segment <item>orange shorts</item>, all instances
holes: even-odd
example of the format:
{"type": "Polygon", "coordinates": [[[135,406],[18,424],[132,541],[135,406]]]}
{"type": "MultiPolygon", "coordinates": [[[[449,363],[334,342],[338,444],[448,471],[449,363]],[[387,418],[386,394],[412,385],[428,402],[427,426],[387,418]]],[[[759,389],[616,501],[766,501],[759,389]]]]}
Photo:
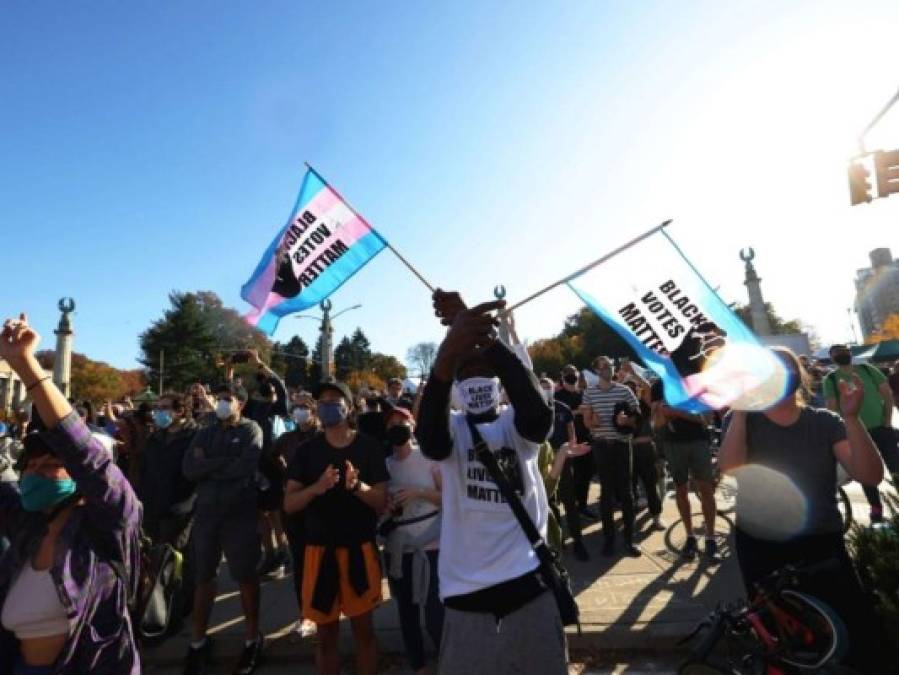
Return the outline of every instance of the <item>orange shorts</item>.
{"type": "Polygon", "coordinates": [[[333,606],[330,612],[325,614],[312,607],[312,600],[325,547],[313,545],[305,546],[302,590],[303,616],[317,624],[325,624],[338,621],[341,614],[349,618],[360,616],[375,609],[382,602],[381,581],[381,572],[378,554],[373,544],[365,543],[362,548],[369,588],[360,596],[356,594],[349,578],[349,557],[347,548],[336,548],[335,552],[339,577],[339,589],[333,606]]]}

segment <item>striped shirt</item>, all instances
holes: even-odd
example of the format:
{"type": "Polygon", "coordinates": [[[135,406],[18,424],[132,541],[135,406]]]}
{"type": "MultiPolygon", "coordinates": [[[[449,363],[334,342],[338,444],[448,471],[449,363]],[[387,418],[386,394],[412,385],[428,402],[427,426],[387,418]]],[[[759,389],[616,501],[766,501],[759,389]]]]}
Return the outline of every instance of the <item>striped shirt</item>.
{"type": "Polygon", "coordinates": [[[613,383],[609,389],[604,390],[597,386],[588,387],[583,394],[583,403],[592,407],[594,426],[591,431],[592,437],[613,440],[628,440],[629,437],[618,432],[613,423],[613,415],[616,404],[624,402],[637,409],[638,403],[635,396],[627,386],[617,383],[613,383]]]}

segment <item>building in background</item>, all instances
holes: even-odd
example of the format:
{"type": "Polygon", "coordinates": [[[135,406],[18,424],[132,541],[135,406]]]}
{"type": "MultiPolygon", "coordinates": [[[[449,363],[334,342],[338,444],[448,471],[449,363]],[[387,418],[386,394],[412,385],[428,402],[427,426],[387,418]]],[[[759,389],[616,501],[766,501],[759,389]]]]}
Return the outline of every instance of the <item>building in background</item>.
{"type": "Polygon", "coordinates": [[[899,314],[899,261],[893,259],[889,248],[879,248],[870,252],[871,267],[858,270],[855,278],[856,294],[855,306],[864,339],[880,329],[891,314],[899,314]]]}
{"type": "Polygon", "coordinates": [[[16,374],[5,360],[0,359],[0,412],[7,416],[12,412],[20,409],[23,405],[26,392],[23,384],[16,374]]]}

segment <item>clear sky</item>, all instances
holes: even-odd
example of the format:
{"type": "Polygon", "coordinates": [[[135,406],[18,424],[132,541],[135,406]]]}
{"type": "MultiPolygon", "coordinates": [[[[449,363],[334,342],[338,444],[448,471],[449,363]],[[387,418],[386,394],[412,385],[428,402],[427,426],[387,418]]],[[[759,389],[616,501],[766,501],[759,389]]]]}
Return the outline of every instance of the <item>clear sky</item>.
{"type": "MultiPolygon", "coordinates": [[[[472,302],[491,298],[494,285],[504,283],[512,302],[581,266],[646,228],[673,217],[670,233],[727,301],[746,300],[738,249],[753,245],[765,296],[785,316],[811,323],[825,342],[848,338],[854,274],[873,247],[888,246],[899,256],[899,195],[850,208],[845,169],[857,133],[899,86],[895,52],[899,2],[448,2],[37,2],[12,0],[0,4],[0,226],[4,279],[0,315],[27,309],[51,346],[58,297],[71,294],[77,302],[75,349],[120,367],[135,367],[139,333],[166,309],[169,290],[214,289],[228,305],[247,310],[238,293],[294,201],[307,159],[437,286],[459,289],[472,302]]],[[[440,338],[427,291],[386,251],[332,296],[335,310],[362,302],[363,308],[338,319],[337,336],[361,325],[377,350],[402,356],[412,343],[440,338]]],[[[519,333],[531,340],[555,334],[580,302],[562,287],[518,312],[519,333]]],[[[870,149],[899,147],[899,108],[870,138],[870,149]]],[[[314,343],[315,323],[286,318],[275,337],[283,342],[296,332],[314,343]]]]}

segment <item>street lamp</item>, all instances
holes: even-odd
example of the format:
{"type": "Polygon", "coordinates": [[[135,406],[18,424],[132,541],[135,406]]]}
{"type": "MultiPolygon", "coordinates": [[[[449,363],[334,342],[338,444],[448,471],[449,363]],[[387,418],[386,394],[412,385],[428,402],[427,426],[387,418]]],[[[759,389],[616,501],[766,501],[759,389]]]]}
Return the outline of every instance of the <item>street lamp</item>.
{"type": "Polygon", "coordinates": [[[326,299],[321,302],[319,306],[323,313],[322,318],[310,315],[301,314],[295,317],[299,319],[313,319],[320,322],[320,328],[322,339],[320,358],[321,378],[322,381],[329,381],[332,377],[331,367],[333,350],[332,343],[333,328],[332,325],[333,320],[350,311],[363,307],[360,303],[344,309],[333,316],[329,315],[333,305],[330,300],[326,299]]]}

